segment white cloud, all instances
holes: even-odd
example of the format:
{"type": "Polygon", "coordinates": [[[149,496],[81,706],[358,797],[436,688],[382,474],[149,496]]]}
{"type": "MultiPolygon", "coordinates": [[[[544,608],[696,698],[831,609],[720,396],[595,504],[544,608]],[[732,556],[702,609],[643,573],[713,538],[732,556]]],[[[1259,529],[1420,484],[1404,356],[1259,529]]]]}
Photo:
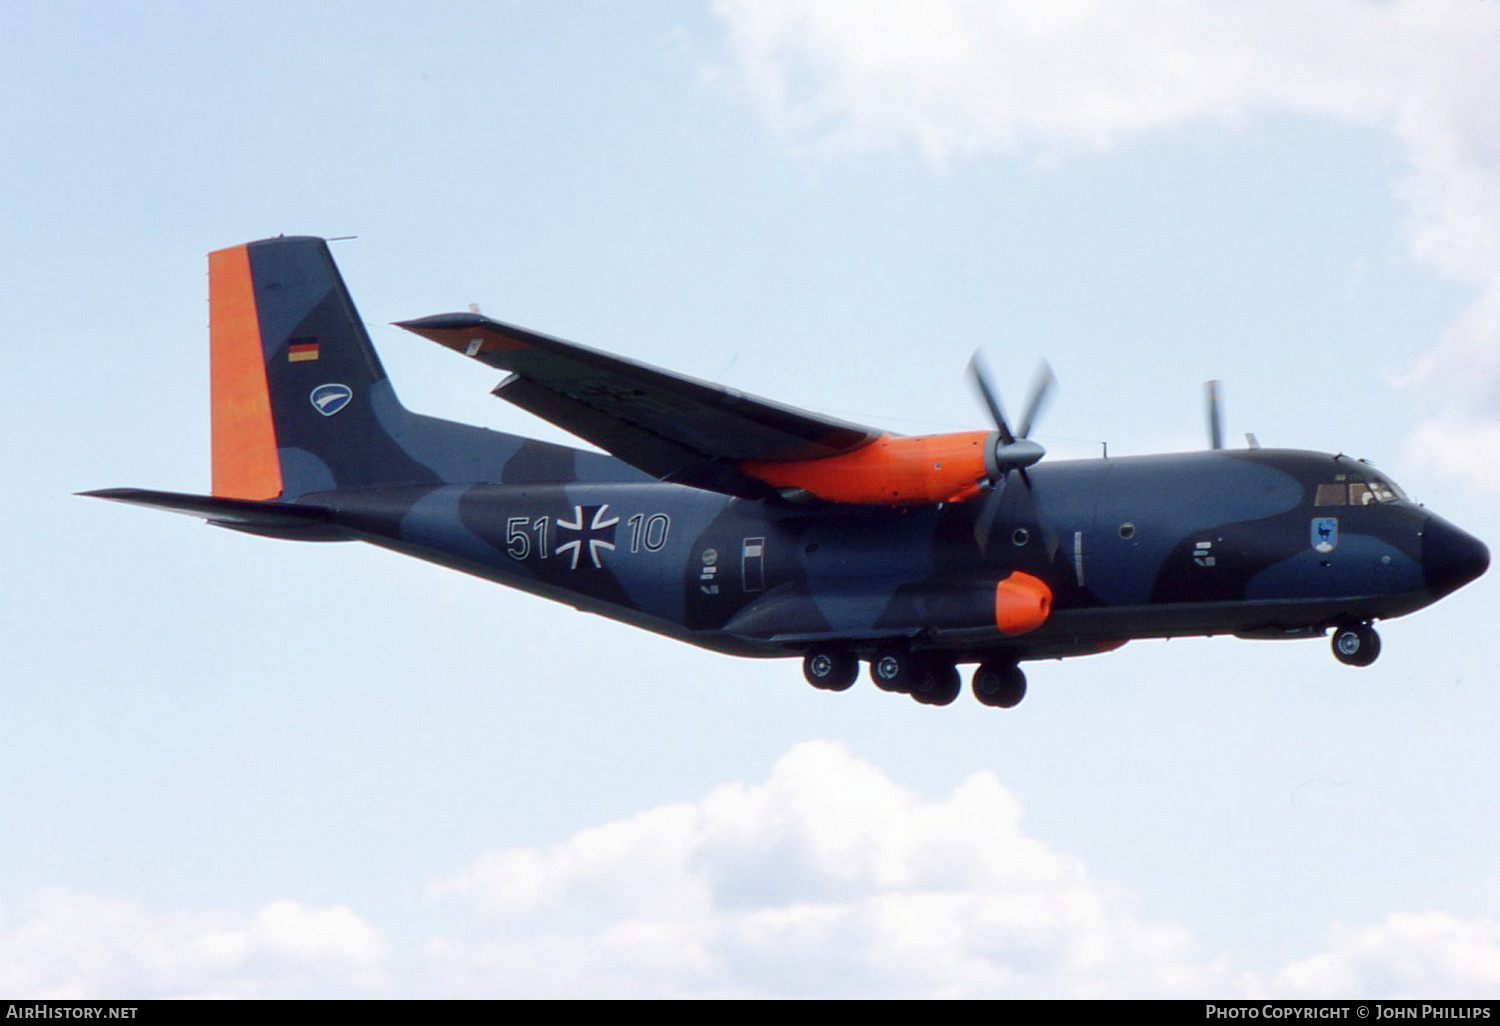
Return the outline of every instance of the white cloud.
{"type": "Polygon", "coordinates": [[[1196,957],[1185,928],[1138,919],[1125,899],[1093,879],[1081,861],[1024,834],[1018,801],[989,774],[972,776],[945,801],[923,801],[831,742],[801,744],[780,761],[764,786],[726,785],[694,804],[669,807],[582,833],[547,851],[523,849],[491,853],[433,891],[472,903],[485,921],[477,939],[435,941],[429,951],[446,991],[524,996],[795,996],[799,995],[974,996],[1178,995],[1240,991],[1244,983],[1196,957]]]}
{"type": "Polygon", "coordinates": [[[428,892],[468,927],[392,953],[385,934],[346,906],[319,908],[279,899],[248,915],[202,911],[154,912],[137,903],[52,888],[0,919],[0,990],[17,996],[62,998],[210,996],[641,997],[1490,997],[1500,996],[1500,923],[1489,917],[1460,917],[1444,912],[1395,913],[1373,927],[1332,929],[1326,949],[1267,973],[1201,953],[1186,925],[1147,919],[1130,896],[1099,880],[1081,860],[1026,834],[1019,802],[991,773],[977,773],[940,800],[922,799],[831,742],[808,742],[779,759],[763,784],[727,784],[701,798],[585,830],[549,848],[514,848],[488,853],[428,892]]]}
{"type": "MultiPolygon", "coordinates": [[[[1409,0],[1268,0],[1252,3],[1170,0],[1125,5],[1101,0],[1044,0],[1003,4],[976,0],[716,0],[715,9],[728,27],[737,78],[770,123],[797,143],[831,151],[912,149],[937,166],[967,155],[990,152],[1047,158],[1108,148],[1146,133],[1204,121],[1233,123],[1266,111],[1284,111],[1385,127],[1402,143],[1410,169],[1395,188],[1410,208],[1409,239],[1412,252],[1446,276],[1475,286],[1478,298],[1406,377],[1406,383],[1453,404],[1446,421],[1500,416],[1500,104],[1500,4],[1409,0]]],[[[1415,433],[1409,451],[1426,459],[1440,458],[1421,441],[1438,434],[1429,423],[1415,433]]]]}
{"type": "Polygon", "coordinates": [[[1096,879],[1080,860],[1025,834],[1018,801],[990,773],[975,774],[942,801],[922,800],[832,742],[811,742],[796,747],[778,762],[763,786],[724,786],[695,803],[672,806],[586,831],[547,850],[515,849],[488,854],[432,892],[475,909],[479,921],[473,937],[433,939],[428,946],[428,980],[437,994],[478,996],[701,997],[1381,997],[1495,996],[1500,993],[1500,926],[1486,917],[1463,919],[1443,912],[1399,913],[1368,929],[1332,929],[1328,948],[1268,975],[1199,953],[1188,928],[1141,917],[1130,898],[1096,879]]]}
{"type": "Polygon", "coordinates": [[[247,918],[216,912],[157,913],[139,903],[53,888],[37,893],[19,917],[14,912],[0,919],[0,992],[34,998],[143,997],[372,996],[379,991],[385,943],[375,929],[344,906],[319,909],[284,900],[267,905],[247,918]]]}
{"type": "Polygon", "coordinates": [[[1453,999],[1493,999],[1500,994],[1500,922],[1486,917],[1465,920],[1442,912],[1392,914],[1376,926],[1360,929],[1337,928],[1332,931],[1329,950],[1285,967],[1277,977],[1279,994],[1302,997],[1330,997],[1367,994],[1397,999],[1441,996],[1453,999]]]}
{"type": "Polygon", "coordinates": [[[1500,480],[1492,469],[1500,465],[1500,423],[1468,413],[1451,411],[1419,423],[1408,438],[1401,453],[1402,464],[1423,466],[1438,476],[1462,479],[1478,492],[1493,497],[1500,497],[1500,480]]]}
{"type": "Polygon", "coordinates": [[[1474,25],[1408,16],[1409,4],[1267,2],[1231,5],[1184,0],[1128,5],[1090,0],[998,4],[981,0],[934,0],[918,5],[896,0],[718,0],[714,7],[728,25],[740,79],[775,124],[833,149],[917,148],[935,163],[969,152],[1102,149],[1146,132],[1204,119],[1237,119],[1265,109],[1290,109],[1369,122],[1392,118],[1414,84],[1432,92],[1420,77],[1446,56],[1448,38],[1471,38],[1474,25]]]}

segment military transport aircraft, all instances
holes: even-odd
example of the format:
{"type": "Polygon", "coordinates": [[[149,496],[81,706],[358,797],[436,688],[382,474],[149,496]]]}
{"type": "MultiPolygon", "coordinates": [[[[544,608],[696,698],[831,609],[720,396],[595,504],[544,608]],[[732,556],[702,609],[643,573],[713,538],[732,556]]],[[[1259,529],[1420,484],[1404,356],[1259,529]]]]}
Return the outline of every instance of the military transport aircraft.
{"type": "Polygon", "coordinates": [[[1484,573],[1490,556],[1481,542],[1412,502],[1370,464],[1339,454],[1221,446],[1216,400],[1210,397],[1211,449],[1181,454],[1043,462],[1044,448],[1028,437],[1052,381],[1044,371],[1014,432],[978,363],[970,369],[994,423],[989,430],[908,438],[796,409],[466,312],[401,322],[399,326],[508,374],[493,393],[605,450],[587,451],[412,414],[399,403],[323,239],[281,236],[210,254],[212,495],[111,488],[84,494],[204,517],[210,524],[268,537],[310,541],[359,540],[476,575],[719,652],[746,657],[801,657],[808,682],[830,692],[850,688],[864,660],[876,686],[935,706],[951,703],[961,690],[958,664],[976,664],[971,690],[987,706],[1013,707],[1026,693],[1022,661],[1106,652],[1132,639],[1224,634],[1253,639],[1332,636],[1333,655],[1348,665],[1369,665],[1380,652],[1372,621],[1417,611],[1484,573]]]}

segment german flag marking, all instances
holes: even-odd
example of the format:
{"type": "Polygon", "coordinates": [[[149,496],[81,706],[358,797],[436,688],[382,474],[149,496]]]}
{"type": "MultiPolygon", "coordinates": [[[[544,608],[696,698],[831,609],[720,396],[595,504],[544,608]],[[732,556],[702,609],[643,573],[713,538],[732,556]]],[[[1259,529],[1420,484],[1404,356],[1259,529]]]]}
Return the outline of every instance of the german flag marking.
{"type": "Polygon", "coordinates": [[[314,340],[292,340],[288,349],[288,362],[300,362],[315,361],[319,359],[319,343],[314,340]]]}

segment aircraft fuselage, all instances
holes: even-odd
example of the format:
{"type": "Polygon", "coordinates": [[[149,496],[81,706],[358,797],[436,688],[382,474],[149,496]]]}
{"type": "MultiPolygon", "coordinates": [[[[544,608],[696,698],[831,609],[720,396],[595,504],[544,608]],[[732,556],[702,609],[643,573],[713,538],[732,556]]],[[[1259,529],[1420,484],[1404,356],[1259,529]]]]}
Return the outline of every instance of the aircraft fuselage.
{"type": "Polygon", "coordinates": [[[1481,543],[1397,493],[1372,467],[1348,457],[1286,450],[1222,451],[1054,462],[1032,468],[1030,488],[1008,488],[994,534],[981,549],[973,541],[978,502],[911,508],[852,507],[749,500],[658,482],[468,485],[307,495],[298,501],[330,508],[332,520],[357,537],[712,649],[743,655],[794,656],[818,640],[841,639],[862,652],[899,639],[915,648],[941,650],[960,663],[1002,652],[1023,660],[1101,651],[1131,638],[1230,633],[1258,637],[1321,635],[1331,625],[1404,615],[1430,603],[1484,571],[1489,556],[1481,543]],[[1015,570],[1043,579],[1053,592],[1051,615],[1035,630],[1009,637],[993,621],[994,584],[1015,570]]]}

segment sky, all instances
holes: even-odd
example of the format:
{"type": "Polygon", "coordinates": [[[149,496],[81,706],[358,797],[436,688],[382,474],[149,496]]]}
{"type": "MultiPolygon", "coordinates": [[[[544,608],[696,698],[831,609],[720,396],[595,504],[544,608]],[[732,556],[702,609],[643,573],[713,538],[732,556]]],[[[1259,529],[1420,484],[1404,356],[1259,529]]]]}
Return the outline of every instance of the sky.
{"type": "Polygon", "coordinates": [[[862,683],[843,695],[813,691],[795,661],[735,661],[369,547],[272,542],[72,494],[110,486],[207,491],[206,252],[278,233],[349,237],[333,249],[400,396],[415,411],[556,441],[568,437],[490,396],[494,373],[396,329],[389,322],[465,308],[781,401],[909,434],[985,426],[962,371],[982,348],[1006,396],[1020,396],[1042,356],[1061,382],[1036,435],[1055,459],[1202,448],[1202,382],[1223,379],[1229,438],[1368,457],[1434,510],[1495,546],[1500,530],[1500,5],[1486,0],[1009,3],[773,0],[606,2],[8,2],[0,7],[0,300],[9,528],[1,539],[0,992],[31,997],[1500,997],[1500,692],[1491,577],[1382,630],[1385,653],[1364,671],[1336,664],[1324,642],[1139,641],[1107,656],[1030,665],[1031,694],[1017,710],[922,706],[862,683]]]}

